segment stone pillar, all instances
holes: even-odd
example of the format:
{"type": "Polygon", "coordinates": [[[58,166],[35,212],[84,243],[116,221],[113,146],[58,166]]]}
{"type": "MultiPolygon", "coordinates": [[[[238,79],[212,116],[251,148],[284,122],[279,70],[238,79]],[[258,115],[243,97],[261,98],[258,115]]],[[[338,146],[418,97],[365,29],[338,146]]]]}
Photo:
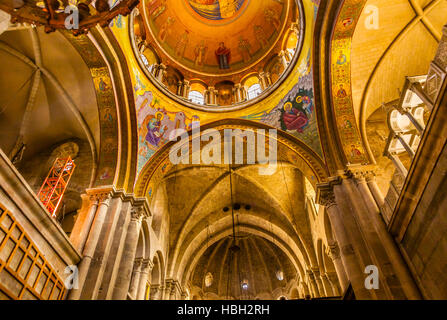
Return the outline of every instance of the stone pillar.
{"type": "Polygon", "coordinates": [[[279,54],[280,59],[282,64],[285,70],[287,68],[289,63],[288,62],[286,54],[284,50],[282,50],[279,54]]]}
{"type": "MultiPolygon", "coordinates": [[[[338,207],[338,203],[333,189],[333,184],[322,184],[318,186],[318,200],[320,204],[325,206],[332,226],[332,229],[340,246],[341,259],[348,279],[350,281],[356,296],[360,300],[368,300],[372,298],[370,292],[365,288],[364,283],[365,275],[363,272],[359,258],[355,251],[353,241],[348,233],[347,228],[353,223],[352,218],[344,216],[338,207]],[[351,220],[351,224],[347,224],[347,220],[351,220]]],[[[344,278],[340,275],[340,282],[344,278]]],[[[338,272],[342,273],[339,266],[338,272]]],[[[342,284],[345,290],[348,288],[342,284]]],[[[336,181],[332,183],[338,183],[338,181],[336,181]]]]}
{"type": "Polygon", "coordinates": [[[131,279],[131,275],[136,252],[141,225],[141,219],[143,215],[142,208],[138,207],[136,208],[132,208],[132,216],[129,225],[126,238],[124,245],[124,250],[121,258],[118,276],[117,277],[112,298],[114,300],[126,300],[129,289],[131,279]]]}
{"type": "Polygon", "coordinates": [[[298,21],[291,24],[291,29],[296,35],[299,40],[300,34],[300,25],[298,21]]]}
{"type": "Polygon", "coordinates": [[[319,293],[319,297],[325,297],[327,296],[325,288],[321,277],[319,268],[317,267],[313,268],[311,270],[314,276],[317,287],[319,293]]]}
{"type": "Polygon", "coordinates": [[[146,296],[146,292],[147,284],[149,280],[149,275],[152,271],[153,265],[152,261],[149,260],[151,259],[147,259],[143,260],[140,278],[140,281],[138,291],[136,298],[138,300],[145,300],[146,296]]]}
{"type": "Polygon", "coordinates": [[[158,285],[151,285],[150,290],[150,300],[161,300],[161,294],[162,290],[161,286],[157,284],[158,285]]]}
{"type": "Polygon", "coordinates": [[[356,173],[352,173],[355,177],[358,189],[366,205],[368,214],[368,227],[373,229],[375,238],[370,241],[375,241],[371,246],[379,257],[377,266],[383,265],[380,269],[385,279],[384,283],[389,289],[392,298],[399,299],[421,299],[421,295],[401,254],[394,240],[388,231],[386,225],[381,216],[379,207],[377,206],[373,196],[365,181],[365,171],[360,171],[356,173]]]}
{"type": "Polygon", "coordinates": [[[337,242],[333,241],[335,242],[329,243],[328,254],[332,261],[334,265],[338,279],[339,282],[342,289],[342,291],[346,290],[349,284],[347,277],[341,258],[340,254],[340,250],[337,242]]]}
{"type": "Polygon", "coordinates": [[[239,83],[234,85],[236,97],[236,102],[238,102],[238,103],[243,101],[242,85],[239,83]]]}
{"type": "Polygon", "coordinates": [[[208,86],[209,98],[209,102],[208,104],[212,106],[216,106],[217,104],[217,91],[214,87],[210,86],[209,88],[208,86]]]}
{"type": "Polygon", "coordinates": [[[118,221],[120,216],[122,205],[122,192],[113,190],[111,193],[111,197],[98,242],[95,249],[94,254],[85,283],[81,297],[82,300],[97,300],[99,292],[102,286],[107,264],[113,242],[118,221]]]}
{"type": "Polygon", "coordinates": [[[177,86],[177,95],[183,97],[183,83],[182,81],[178,81],[177,86]]]}
{"type": "Polygon", "coordinates": [[[97,198],[94,200],[99,204],[95,214],[95,217],[82,252],[83,257],[78,267],[78,277],[79,289],[74,289],[69,292],[68,299],[73,300],[79,300],[89,271],[104,222],[111,198],[111,187],[107,187],[102,189],[100,188],[88,191],[97,198]]]}
{"type": "Polygon", "coordinates": [[[272,80],[270,72],[265,72],[266,82],[267,80],[267,86],[271,86],[272,84],[272,80]]]}
{"type": "Polygon", "coordinates": [[[338,278],[336,272],[326,272],[325,276],[329,281],[332,287],[332,289],[334,296],[341,296],[342,294],[342,292],[340,290],[338,278]]]}
{"type": "Polygon", "coordinates": [[[188,99],[190,91],[190,81],[186,80],[183,80],[183,89],[182,94],[183,92],[183,98],[188,99]]]}
{"type": "Polygon", "coordinates": [[[307,299],[311,297],[311,294],[307,285],[303,280],[302,282],[301,280],[300,285],[302,289],[302,294],[305,299],[307,299]]]}
{"type": "Polygon", "coordinates": [[[325,291],[325,297],[330,297],[337,296],[337,294],[335,292],[333,287],[326,274],[321,274],[320,277],[323,284],[323,287],[325,291]]]}
{"type": "Polygon", "coordinates": [[[141,258],[137,258],[136,260],[135,258],[132,274],[130,287],[129,291],[129,295],[136,301],[137,297],[142,269],[143,259],[141,258]]]}
{"type": "Polygon", "coordinates": [[[152,66],[151,70],[151,74],[156,78],[157,78],[157,76],[159,65],[158,63],[154,63],[152,66]]]}
{"type": "Polygon", "coordinates": [[[385,203],[385,199],[380,189],[377,184],[374,173],[370,173],[366,175],[366,182],[371,192],[378,207],[381,208],[385,203]]]}
{"type": "Polygon", "coordinates": [[[74,227],[70,236],[70,240],[75,248],[80,252],[82,252],[86,241],[98,207],[98,197],[94,195],[82,194],[81,197],[83,201],[83,206],[79,211],[77,217],[74,227]]]}
{"type": "Polygon", "coordinates": [[[267,76],[265,72],[260,72],[259,75],[259,83],[262,91],[264,91],[268,88],[269,84],[267,78],[267,76]]]}
{"type": "Polygon", "coordinates": [[[310,288],[311,293],[312,291],[312,296],[315,298],[321,297],[314,274],[313,274],[312,270],[307,270],[306,272],[308,277],[310,288]]]}
{"type": "Polygon", "coordinates": [[[164,75],[165,77],[167,67],[162,63],[160,63],[158,67],[157,73],[156,75],[156,79],[161,83],[163,83],[164,75]]]}

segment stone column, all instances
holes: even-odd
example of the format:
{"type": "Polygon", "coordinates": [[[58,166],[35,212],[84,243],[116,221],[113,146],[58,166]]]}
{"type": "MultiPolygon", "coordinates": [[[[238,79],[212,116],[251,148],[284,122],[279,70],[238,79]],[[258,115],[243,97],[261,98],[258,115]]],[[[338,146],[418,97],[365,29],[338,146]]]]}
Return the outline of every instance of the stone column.
{"type": "Polygon", "coordinates": [[[150,300],[161,300],[161,294],[162,290],[161,286],[157,284],[158,285],[151,285],[150,290],[150,300]]]}
{"type": "Polygon", "coordinates": [[[242,85],[239,83],[234,85],[236,96],[236,101],[238,102],[242,102],[243,100],[242,92],[241,89],[242,89],[242,85]]]}
{"type": "Polygon", "coordinates": [[[303,280],[302,282],[301,280],[300,285],[302,289],[302,294],[305,299],[308,299],[308,297],[311,297],[311,294],[307,285],[303,280]]]}
{"type": "Polygon", "coordinates": [[[341,296],[342,294],[342,292],[340,290],[338,278],[336,272],[326,272],[325,276],[329,281],[332,287],[332,289],[334,296],[341,296]]]}
{"type": "Polygon", "coordinates": [[[325,297],[331,297],[336,296],[335,292],[333,289],[333,287],[328,278],[326,274],[320,274],[320,277],[323,284],[323,287],[325,291],[325,297]]]}
{"type": "Polygon", "coordinates": [[[99,239],[111,198],[111,189],[108,187],[104,189],[98,189],[91,191],[96,198],[95,200],[98,204],[98,208],[86,242],[82,254],[83,257],[78,267],[78,277],[79,288],[78,290],[74,289],[70,291],[68,299],[73,300],[79,300],[90,268],[97,244],[99,239]]]}
{"type": "Polygon", "coordinates": [[[286,54],[284,50],[282,50],[279,54],[280,59],[282,64],[285,70],[287,68],[289,63],[287,59],[286,54]]]}
{"type": "Polygon", "coordinates": [[[262,91],[266,90],[268,87],[269,86],[266,73],[264,72],[260,72],[259,75],[259,83],[262,91]]]}
{"type": "Polygon", "coordinates": [[[142,208],[132,208],[132,217],[128,229],[125,242],[124,244],[124,248],[120,263],[119,272],[116,279],[112,300],[126,300],[129,289],[131,279],[131,275],[136,252],[141,225],[141,219],[143,215],[142,208]]]}
{"type": "MultiPolygon", "coordinates": [[[[334,187],[337,203],[343,203],[343,209],[342,214],[345,226],[349,231],[349,235],[352,239],[352,244],[359,258],[360,268],[362,272],[362,286],[365,287],[364,280],[366,279],[365,268],[371,265],[376,266],[380,269],[388,263],[388,261],[382,247],[378,241],[376,231],[371,226],[369,214],[370,207],[372,203],[365,203],[358,188],[358,181],[355,180],[351,171],[346,170],[344,175],[336,178],[337,182],[334,187]]],[[[383,282],[386,275],[383,273],[379,273],[379,278],[380,284],[378,289],[369,290],[365,288],[370,295],[372,299],[388,299],[392,296],[387,285],[383,282]]],[[[367,188],[365,180],[363,178],[363,185],[367,188]]]]}
{"type": "Polygon", "coordinates": [[[214,106],[218,105],[217,104],[217,91],[214,87],[210,86],[209,88],[208,86],[209,98],[209,105],[214,106]]]}
{"type": "Polygon", "coordinates": [[[266,82],[267,80],[267,86],[273,85],[272,84],[272,80],[270,72],[265,72],[266,82]]]}
{"type": "Polygon", "coordinates": [[[152,66],[151,70],[151,74],[156,78],[157,78],[157,76],[159,65],[158,63],[154,63],[152,66]]]}
{"type": "Polygon", "coordinates": [[[138,290],[139,286],[141,273],[142,269],[143,259],[141,258],[137,258],[136,260],[135,258],[132,274],[130,287],[129,292],[130,296],[135,300],[137,299],[138,290]]]}
{"type": "Polygon", "coordinates": [[[324,297],[328,295],[325,294],[325,288],[322,281],[320,271],[318,267],[315,267],[311,269],[312,273],[313,273],[319,294],[320,297],[324,297]]]}
{"type": "Polygon", "coordinates": [[[177,86],[177,95],[183,97],[183,83],[182,81],[178,81],[177,86]]]}
{"type": "Polygon", "coordinates": [[[183,80],[183,98],[188,99],[190,91],[190,81],[186,80],[183,80]]]}
{"type": "MultiPolygon", "coordinates": [[[[318,199],[320,204],[325,206],[332,226],[332,229],[339,244],[341,249],[340,252],[342,261],[346,275],[354,290],[357,299],[364,300],[372,299],[371,295],[365,287],[364,284],[365,275],[362,270],[359,258],[355,252],[352,241],[345,227],[346,225],[346,220],[341,213],[335,200],[335,195],[332,189],[333,188],[332,184],[320,184],[318,192],[318,199]]],[[[342,284],[343,290],[347,290],[347,286],[342,284]]],[[[340,275],[340,282],[344,278],[340,275]]],[[[341,273],[340,266],[337,271],[341,273]]]]}
{"type": "Polygon", "coordinates": [[[321,297],[314,274],[313,274],[312,270],[307,270],[306,272],[308,277],[310,288],[313,297],[316,298],[321,297]]]}
{"type": "Polygon", "coordinates": [[[298,21],[291,24],[291,29],[296,35],[298,39],[300,36],[300,25],[298,21]]]}
{"type": "Polygon", "coordinates": [[[82,252],[88,236],[96,212],[98,207],[98,197],[94,195],[83,194],[81,197],[83,201],[84,205],[80,210],[70,237],[70,239],[75,248],[80,252],[82,252]]]}
{"type": "Polygon", "coordinates": [[[140,278],[140,281],[138,291],[136,298],[138,300],[145,300],[145,299],[147,284],[149,280],[149,275],[152,271],[153,265],[152,261],[149,260],[151,259],[146,259],[144,260],[143,260],[140,278]]]}
{"type": "Polygon", "coordinates": [[[366,175],[366,182],[371,192],[378,207],[381,208],[385,203],[385,199],[380,189],[377,184],[374,173],[370,173],[366,175]]]}
{"type": "Polygon", "coordinates": [[[162,83],[166,72],[167,67],[162,63],[160,63],[158,67],[156,78],[160,83],[162,83]]]}
{"type": "Polygon", "coordinates": [[[337,241],[332,241],[334,242],[330,243],[329,242],[328,255],[331,259],[333,263],[335,268],[338,281],[337,283],[340,283],[340,285],[343,291],[346,290],[349,284],[343,264],[341,258],[340,254],[340,250],[337,241]]]}
{"type": "Polygon", "coordinates": [[[379,207],[376,204],[373,196],[365,181],[365,176],[368,172],[361,171],[354,175],[358,188],[368,210],[369,216],[369,228],[373,228],[375,232],[376,238],[372,239],[375,244],[375,253],[380,256],[379,263],[383,265],[380,271],[384,273],[385,283],[388,287],[393,298],[400,299],[408,298],[409,299],[421,299],[421,295],[397,246],[387,229],[387,227],[381,216],[379,207]],[[400,285],[393,280],[394,276],[398,278],[400,285]]]}
{"type": "Polygon", "coordinates": [[[113,190],[107,211],[97,245],[96,246],[93,258],[86,280],[81,297],[82,300],[96,300],[102,285],[106,269],[107,262],[110,254],[116,228],[119,218],[122,206],[122,201],[121,192],[113,190]]]}

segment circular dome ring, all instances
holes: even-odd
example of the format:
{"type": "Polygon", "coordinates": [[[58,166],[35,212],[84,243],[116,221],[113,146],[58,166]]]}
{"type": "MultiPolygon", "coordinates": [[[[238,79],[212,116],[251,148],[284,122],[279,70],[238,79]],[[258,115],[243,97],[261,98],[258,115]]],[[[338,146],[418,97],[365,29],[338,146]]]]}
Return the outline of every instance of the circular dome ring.
{"type": "Polygon", "coordinates": [[[159,82],[151,72],[146,68],[138,50],[133,28],[135,20],[135,14],[138,13],[137,7],[132,13],[129,18],[128,30],[132,48],[139,66],[145,75],[158,90],[173,101],[179,104],[195,110],[212,113],[221,113],[241,110],[254,105],[260,102],[277,90],[289,76],[295,67],[300,57],[305,37],[305,27],[306,19],[303,6],[301,0],[291,0],[295,1],[299,15],[299,30],[300,36],[297,43],[296,52],[293,57],[288,66],[275,82],[263,91],[260,95],[253,99],[222,106],[204,105],[191,102],[171,92],[166,86],[159,82]]]}

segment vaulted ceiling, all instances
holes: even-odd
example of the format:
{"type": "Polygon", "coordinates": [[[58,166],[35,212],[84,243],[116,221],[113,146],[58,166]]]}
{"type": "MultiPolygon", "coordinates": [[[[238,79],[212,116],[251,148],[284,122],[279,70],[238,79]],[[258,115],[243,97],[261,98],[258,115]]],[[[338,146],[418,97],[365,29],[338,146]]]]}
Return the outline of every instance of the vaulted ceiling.
{"type": "Polygon", "coordinates": [[[98,110],[94,86],[90,71],[76,50],[60,32],[45,34],[42,29],[27,28],[4,32],[0,38],[0,66],[2,73],[0,80],[0,130],[2,138],[0,142],[0,146],[7,154],[12,150],[21,134],[26,145],[25,160],[46,149],[58,142],[71,138],[79,138],[89,142],[91,150],[96,152],[99,148],[100,139],[98,110]]]}
{"type": "Polygon", "coordinates": [[[361,127],[371,114],[382,105],[398,98],[406,76],[422,75],[427,73],[429,65],[433,59],[442,33],[442,27],[446,24],[447,8],[447,0],[368,0],[355,30],[352,45],[352,84],[354,108],[355,113],[361,127]]]}

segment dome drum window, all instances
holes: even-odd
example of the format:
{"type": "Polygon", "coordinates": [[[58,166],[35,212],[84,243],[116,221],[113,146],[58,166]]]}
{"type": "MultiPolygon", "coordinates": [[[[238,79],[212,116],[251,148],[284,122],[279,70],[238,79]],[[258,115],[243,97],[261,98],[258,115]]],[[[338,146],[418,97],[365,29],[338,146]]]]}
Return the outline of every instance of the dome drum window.
{"type": "Polygon", "coordinates": [[[303,8],[300,0],[290,0],[270,2],[240,0],[238,9],[222,16],[222,12],[213,15],[205,14],[203,6],[198,7],[190,1],[185,0],[186,10],[174,10],[172,3],[180,0],[170,0],[163,11],[154,13],[150,6],[150,1],[144,0],[136,11],[132,13],[129,25],[132,44],[138,61],[145,74],[158,89],[177,102],[195,109],[226,111],[243,108],[258,102],[275,90],[294,68],[302,47],[304,31],[303,8]],[[166,67],[176,70],[178,81],[172,86],[166,67]],[[203,84],[205,90],[194,90],[190,86],[195,80],[203,84]],[[248,85],[246,79],[252,77],[258,81],[248,85]],[[216,25],[219,25],[219,34],[216,34],[216,25]]]}

